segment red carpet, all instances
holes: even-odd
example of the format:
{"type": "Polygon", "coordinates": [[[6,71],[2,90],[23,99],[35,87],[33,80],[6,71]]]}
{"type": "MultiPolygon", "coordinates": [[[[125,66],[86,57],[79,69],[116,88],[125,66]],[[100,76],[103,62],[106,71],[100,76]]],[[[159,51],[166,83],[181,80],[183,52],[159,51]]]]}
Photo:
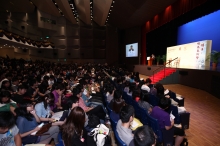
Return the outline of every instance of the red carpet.
{"type": "Polygon", "coordinates": [[[172,73],[176,72],[176,69],[169,68],[165,68],[165,72],[164,69],[154,74],[154,78],[152,74],[152,76],[150,76],[151,81],[152,79],[152,84],[154,84],[167,77],[168,75],[169,77],[172,73]]]}

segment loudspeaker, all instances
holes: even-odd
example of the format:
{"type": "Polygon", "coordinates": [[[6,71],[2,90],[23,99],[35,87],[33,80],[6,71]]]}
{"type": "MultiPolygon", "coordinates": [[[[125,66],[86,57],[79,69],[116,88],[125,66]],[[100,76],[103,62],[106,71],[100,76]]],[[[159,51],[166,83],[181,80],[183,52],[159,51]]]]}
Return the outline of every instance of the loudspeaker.
{"type": "Polygon", "coordinates": [[[151,70],[151,67],[147,67],[148,70],[151,70]]]}
{"type": "Polygon", "coordinates": [[[55,56],[58,54],[56,53],[52,54],[55,56]]]}
{"type": "Polygon", "coordinates": [[[8,21],[6,19],[5,24],[8,24],[8,21]]]}
{"type": "Polygon", "coordinates": [[[68,53],[69,57],[71,54],[72,53],[68,53]]]}
{"type": "Polygon", "coordinates": [[[41,50],[39,50],[38,52],[40,55],[41,51],[41,50]]]}
{"type": "Polygon", "coordinates": [[[25,26],[21,26],[21,29],[25,29],[25,26]]]}
{"type": "Polygon", "coordinates": [[[188,75],[188,71],[179,71],[179,74],[182,75],[188,75]]]}

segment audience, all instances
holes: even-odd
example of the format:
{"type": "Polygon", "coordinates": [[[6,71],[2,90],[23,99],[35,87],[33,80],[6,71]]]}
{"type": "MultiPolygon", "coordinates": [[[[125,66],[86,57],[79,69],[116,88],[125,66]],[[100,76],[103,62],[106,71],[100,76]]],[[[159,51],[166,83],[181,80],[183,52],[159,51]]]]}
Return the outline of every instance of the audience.
{"type": "Polygon", "coordinates": [[[19,130],[15,124],[15,118],[11,112],[1,111],[0,112],[0,118],[1,116],[0,121],[0,145],[3,146],[22,146],[22,143],[21,138],[19,132],[19,130]]]}
{"type": "Polygon", "coordinates": [[[84,110],[80,107],[76,107],[72,109],[70,114],[67,119],[65,123],[61,128],[62,136],[65,146],[90,146],[95,145],[95,141],[91,140],[87,140],[92,137],[87,136],[87,134],[85,128],[84,129],[85,119],[86,119],[84,110]]]}
{"type": "MultiPolygon", "coordinates": [[[[106,64],[103,65],[87,63],[82,65],[77,63],[71,64],[66,64],[54,63],[43,61],[26,61],[22,59],[11,59],[0,58],[0,118],[0,142],[4,142],[4,146],[9,139],[7,133],[12,132],[10,136],[10,146],[15,145],[39,143],[48,144],[53,140],[56,145],[58,142],[57,136],[60,131],[58,126],[62,125],[61,130],[63,139],[66,146],[73,145],[91,145],[95,144],[93,139],[88,138],[86,132],[92,130],[89,126],[89,117],[96,116],[100,119],[101,123],[108,121],[108,116],[106,110],[104,101],[102,96],[106,95],[106,101],[111,103],[109,107],[112,109],[118,120],[116,130],[122,141],[131,146],[155,145],[155,135],[149,127],[144,126],[135,130],[133,135],[132,129],[132,124],[139,120],[134,117],[134,108],[130,105],[126,105],[122,97],[122,91],[127,92],[128,97],[130,96],[132,100],[136,100],[140,106],[147,110],[149,114],[158,120],[162,129],[169,129],[173,127],[173,120],[169,121],[169,114],[164,112],[170,104],[165,104],[170,98],[166,92],[162,84],[158,83],[153,87],[149,78],[143,83],[140,80],[139,73],[131,73],[121,68],[111,67],[106,64]],[[154,94],[159,99],[164,100],[159,107],[152,107],[148,102],[148,94],[154,94]],[[48,135],[37,136],[32,133],[40,131],[39,124],[41,123],[53,125],[47,130],[48,135]],[[55,118],[52,116],[57,114],[62,114],[59,122],[55,122],[55,118]],[[55,113],[59,111],[64,111],[61,113],[55,113]],[[164,119],[166,123],[161,124],[164,119]],[[166,93],[166,99],[163,98],[166,93]],[[11,113],[6,115],[3,113],[11,113]],[[16,123],[14,115],[16,117],[16,123]],[[12,64],[13,70],[11,68],[12,64]]],[[[175,129],[177,135],[175,145],[179,145],[184,137],[184,131],[175,129]]]]}
{"type": "Polygon", "coordinates": [[[40,119],[36,113],[32,104],[28,101],[26,101],[19,105],[15,110],[17,117],[16,123],[19,130],[20,135],[22,139],[22,143],[25,145],[26,144],[39,143],[48,144],[51,140],[53,138],[56,145],[58,142],[58,135],[59,129],[57,126],[53,126],[45,133],[48,133],[48,135],[44,135],[39,138],[39,137],[34,135],[33,133],[38,131],[40,130],[39,123],[41,122],[40,119]]]}
{"type": "Polygon", "coordinates": [[[134,133],[134,145],[137,146],[156,146],[156,137],[153,131],[149,126],[145,125],[146,126],[142,126],[136,129],[134,133]]]}
{"type": "Polygon", "coordinates": [[[172,128],[174,128],[174,135],[177,135],[175,139],[175,146],[180,146],[180,145],[184,138],[185,134],[184,130],[181,129],[174,126],[174,120],[167,112],[163,111],[168,108],[171,104],[171,100],[168,98],[164,97],[160,99],[159,106],[155,106],[152,110],[151,115],[152,117],[158,120],[160,128],[162,129],[169,130],[172,128]]]}
{"type": "Polygon", "coordinates": [[[133,146],[134,145],[132,140],[133,140],[134,137],[133,136],[132,130],[130,128],[131,122],[133,121],[134,115],[134,108],[130,105],[126,105],[121,108],[120,115],[120,119],[117,124],[116,129],[121,140],[127,145],[133,146]]]}

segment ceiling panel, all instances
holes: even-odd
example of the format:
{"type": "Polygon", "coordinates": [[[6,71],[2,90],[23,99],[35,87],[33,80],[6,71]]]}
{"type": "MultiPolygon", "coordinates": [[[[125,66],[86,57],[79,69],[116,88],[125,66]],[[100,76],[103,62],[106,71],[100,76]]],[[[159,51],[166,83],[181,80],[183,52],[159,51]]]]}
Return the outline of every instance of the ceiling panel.
{"type": "Polygon", "coordinates": [[[54,4],[51,0],[31,0],[37,7],[38,9],[46,13],[50,14],[54,16],[58,16],[57,17],[61,16],[58,10],[54,4]]]}
{"type": "MultiPolygon", "coordinates": [[[[74,1],[78,14],[79,19],[88,25],[91,25],[91,18],[90,1],[94,2],[93,3],[93,20],[100,26],[104,26],[107,18],[108,17],[108,22],[107,23],[113,26],[124,29],[143,25],[147,21],[153,18],[157,14],[161,12],[166,9],[166,7],[172,4],[178,0],[137,0],[139,1],[131,0],[114,0],[114,2],[111,13],[109,16],[108,15],[113,0],[71,0],[72,2],[74,1]]],[[[59,17],[61,15],[52,0],[31,0],[33,4],[28,0],[0,0],[0,12],[6,12],[6,10],[13,12],[24,12],[31,13],[35,11],[35,6],[41,11],[51,15],[59,17]]],[[[76,24],[76,20],[73,14],[69,4],[69,0],[55,0],[58,6],[63,12],[65,18],[69,20],[71,23],[76,24]]],[[[8,18],[3,17],[7,20],[8,18]]]]}
{"type": "Polygon", "coordinates": [[[86,24],[90,25],[91,23],[90,8],[90,0],[74,0],[78,14],[80,19],[86,24]]]}
{"type": "Polygon", "coordinates": [[[31,4],[29,0],[0,0],[0,12],[7,12],[5,11],[12,12],[17,12],[32,13],[34,11],[35,7],[33,4],[31,4]]]}
{"type": "Polygon", "coordinates": [[[108,15],[110,7],[111,7],[112,1],[113,0],[93,0],[93,20],[98,24],[101,26],[104,26],[105,24],[106,19],[108,15]]]}
{"type": "Polygon", "coordinates": [[[77,24],[76,20],[73,14],[72,9],[71,9],[69,4],[67,0],[56,0],[57,3],[59,7],[62,11],[64,15],[68,20],[74,24],[77,24]]]}

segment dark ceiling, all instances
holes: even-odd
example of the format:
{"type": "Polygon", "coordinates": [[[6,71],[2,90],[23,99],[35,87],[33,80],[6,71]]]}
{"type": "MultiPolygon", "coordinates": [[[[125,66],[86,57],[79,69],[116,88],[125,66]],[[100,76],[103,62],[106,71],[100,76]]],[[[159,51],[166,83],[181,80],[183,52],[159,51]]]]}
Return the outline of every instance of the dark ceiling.
{"type": "Polygon", "coordinates": [[[138,26],[144,25],[145,22],[149,20],[162,11],[167,7],[172,4],[178,0],[0,0],[0,12],[19,12],[32,13],[36,8],[51,15],[60,17],[64,17],[70,21],[71,23],[76,24],[79,19],[86,24],[90,25],[92,20],[98,24],[98,25],[103,26],[107,24],[123,29],[138,26]]]}

